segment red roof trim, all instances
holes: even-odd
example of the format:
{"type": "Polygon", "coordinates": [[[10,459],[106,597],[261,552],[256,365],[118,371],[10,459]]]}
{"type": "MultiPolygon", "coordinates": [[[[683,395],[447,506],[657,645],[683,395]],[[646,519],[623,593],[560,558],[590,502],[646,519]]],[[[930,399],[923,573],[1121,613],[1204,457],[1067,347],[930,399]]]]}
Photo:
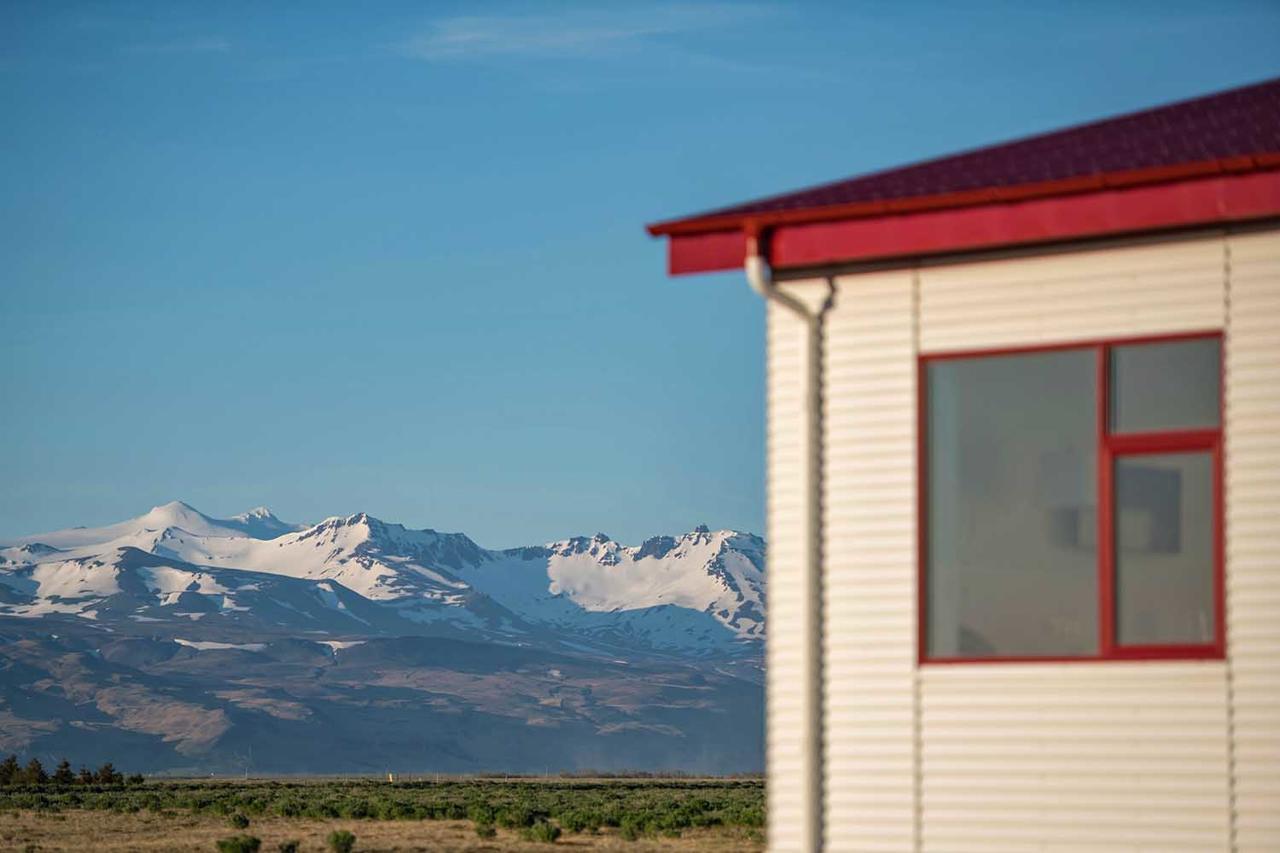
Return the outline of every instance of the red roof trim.
{"type": "Polygon", "coordinates": [[[668,249],[668,273],[673,275],[720,271],[741,267],[746,256],[746,238],[743,230],[727,230],[671,238],[668,249]]]}
{"type": "Polygon", "coordinates": [[[746,257],[746,236],[768,230],[770,263],[779,268],[872,260],[1147,232],[1280,216],[1280,153],[1225,160],[1056,182],[1053,194],[1033,193],[1030,186],[935,197],[931,206],[918,199],[875,203],[876,210],[855,204],[838,216],[811,217],[829,210],[793,211],[721,224],[718,231],[656,231],[670,235],[669,264],[671,275],[737,268],[746,257]]]}

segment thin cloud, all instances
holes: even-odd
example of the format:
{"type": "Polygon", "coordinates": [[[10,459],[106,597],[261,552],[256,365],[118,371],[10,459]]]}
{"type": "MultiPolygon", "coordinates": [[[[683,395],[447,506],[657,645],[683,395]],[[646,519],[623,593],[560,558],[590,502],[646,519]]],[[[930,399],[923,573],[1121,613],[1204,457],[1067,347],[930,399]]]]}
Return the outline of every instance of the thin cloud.
{"type": "Polygon", "coordinates": [[[222,37],[200,37],[194,38],[132,45],[125,50],[130,53],[153,54],[200,54],[225,53],[231,50],[231,43],[222,37]]]}
{"type": "Polygon", "coordinates": [[[746,4],[702,3],[670,5],[649,8],[630,6],[607,10],[575,10],[539,15],[515,16],[460,16],[433,21],[427,29],[400,45],[399,50],[406,55],[428,61],[452,61],[507,57],[541,58],[603,55],[633,47],[643,41],[702,30],[732,26],[761,15],[768,7],[746,4]]]}

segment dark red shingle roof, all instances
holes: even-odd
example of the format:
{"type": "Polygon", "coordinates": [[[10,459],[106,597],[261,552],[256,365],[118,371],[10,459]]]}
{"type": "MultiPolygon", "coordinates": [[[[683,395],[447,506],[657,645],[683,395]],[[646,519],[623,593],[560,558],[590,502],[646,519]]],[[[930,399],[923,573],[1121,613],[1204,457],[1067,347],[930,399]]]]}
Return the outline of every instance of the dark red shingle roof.
{"type": "Polygon", "coordinates": [[[1121,173],[1138,172],[1280,152],[1280,77],[1249,86],[902,167],[779,195],[650,226],[651,234],[734,228],[733,220],[767,219],[780,214],[878,202],[888,202],[1033,185],[1121,173]]]}

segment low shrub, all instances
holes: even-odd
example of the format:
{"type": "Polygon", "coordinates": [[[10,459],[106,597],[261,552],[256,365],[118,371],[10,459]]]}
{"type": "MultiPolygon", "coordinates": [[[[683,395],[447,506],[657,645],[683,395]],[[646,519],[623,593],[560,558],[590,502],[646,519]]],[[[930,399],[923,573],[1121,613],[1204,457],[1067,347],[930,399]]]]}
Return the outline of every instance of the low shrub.
{"type": "Polygon", "coordinates": [[[351,832],[347,830],[335,830],[327,837],[327,843],[330,849],[335,853],[351,853],[355,846],[356,836],[351,832]]]}
{"type": "MultiPolygon", "coordinates": [[[[224,823],[242,815],[255,825],[264,816],[349,821],[360,818],[379,820],[424,820],[467,819],[474,825],[523,831],[540,822],[551,823],[565,833],[595,832],[603,827],[620,831],[613,837],[631,838],[659,836],[689,829],[724,827],[761,831],[765,822],[765,791],[761,780],[644,780],[640,779],[526,780],[456,779],[433,782],[408,781],[392,785],[368,780],[230,781],[174,780],[149,777],[144,785],[60,784],[51,778],[44,785],[21,783],[0,785],[0,826],[9,812],[30,810],[46,814],[84,810],[128,814],[144,811],[163,816],[203,815],[224,823]]],[[[24,772],[16,758],[10,761],[0,755],[0,767],[24,772]]],[[[231,834],[245,831],[249,826],[234,822],[231,834]]]]}
{"type": "Polygon", "coordinates": [[[242,813],[236,812],[229,817],[229,822],[231,826],[237,829],[246,829],[250,824],[250,819],[242,813]]]}
{"type": "Polygon", "coordinates": [[[521,830],[522,837],[526,840],[538,843],[553,844],[559,838],[562,832],[559,826],[544,820],[538,820],[533,825],[521,830]]]}
{"type": "Polygon", "coordinates": [[[219,853],[258,853],[262,841],[257,837],[246,835],[237,835],[218,840],[216,846],[219,853]]]}
{"type": "Polygon", "coordinates": [[[628,841],[637,841],[641,834],[641,826],[630,816],[626,816],[621,822],[619,826],[619,834],[622,839],[628,841]]]}
{"type": "Polygon", "coordinates": [[[300,846],[300,840],[288,840],[280,842],[277,846],[278,853],[298,853],[300,846]]]}
{"type": "Polygon", "coordinates": [[[495,820],[498,825],[510,829],[519,829],[532,827],[538,820],[539,816],[534,810],[523,804],[517,804],[496,810],[495,820]]]}
{"type": "Polygon", "coordinates": [[[487,839],[496,837],[496,828],[492,822],[475,821],[474,826],[475,832],[478,837],[487,839]]]}
{"type": "Polygon", "coordinates": [[[493,823],[495,819],[494,811],[492,807],[482,803],[472,803],[468,808],[466,817],[476,823],[493,823]]]}
{"type": "Polygon", "coordinates": [[[567,831],[573,833],[588,831],[594,832],[599,829],[603,821],[601,815],[593,811],[573,809],[560,813],[557,818],[562,828],[567,831]]]}

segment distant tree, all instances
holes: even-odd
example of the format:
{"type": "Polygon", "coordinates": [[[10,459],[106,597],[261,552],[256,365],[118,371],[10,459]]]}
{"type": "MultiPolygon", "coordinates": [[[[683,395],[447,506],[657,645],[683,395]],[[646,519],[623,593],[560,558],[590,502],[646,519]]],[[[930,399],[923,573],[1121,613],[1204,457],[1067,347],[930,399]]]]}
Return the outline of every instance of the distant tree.
{"type": "Polygon", "coordinates": [[[145,777],[139,773],[134,773],[126,779],[127,784],[134,785],[141,785],[145,783],[145,777]]]}
{"type": "Polygon", "coordinates": [[[21,771],[16,755],[11,754],[2,762],[0,762],[0,785],[10,785],[18,782],[21,771]]]}
{"type": "Polygon", "coordinates": [[[48,781],[48,777],[43,767],[38,759],[33,757],[28,763],[22,772],[23,781],[28,784],[43,784],[48,781]]]}
{"type": "Polygon", "coordinates": [[[77,775],[77,779],[78,783],[86,785],[94,784],[95,778],[93,772],[86,767],[82,765],[77,775]]]}
{"type": "Polygon", "coordinates": [[[100,784],[119,784],[123,779],[122,775],[116,772],[112,763],[108,762],[102,765],[95,773],[95,781],[100,784]]]}
{"type": "Polygon", "coordinates": [[[52,781],[59,785],[69,785],[74,783],[75,779],[75,775],[68,760],[64,758],[58,764],[52,777],[52,781]]]}
{"type": "Polygon", "coordinates": [[[356,836],[348,830],[335,830],[328,836],[327,841],[329,848],[334,853],[350,853],[354,848],[356,840],[356,836]]]}

